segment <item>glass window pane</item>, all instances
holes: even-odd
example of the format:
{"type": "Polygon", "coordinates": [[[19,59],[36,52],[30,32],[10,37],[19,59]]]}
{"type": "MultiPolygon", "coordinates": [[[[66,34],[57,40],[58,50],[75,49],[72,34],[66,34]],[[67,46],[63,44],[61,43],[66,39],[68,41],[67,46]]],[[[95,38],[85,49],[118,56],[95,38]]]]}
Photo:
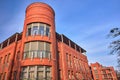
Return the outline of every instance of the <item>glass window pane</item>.
{"type": "Polygon", "coordinates": [[[22,70],[23,72],[27,72],[27,67],[23,67],[22,70]]]}
{"type": "Polygon", "coordinates": [[[50,43],[46,43],[46,51],[50,51],[50,43]]]}
{"type": "Polygon", "coordinates": [[[44,50],[44,42],[39,42],[38,46],[38,50],[44,50]]]}
{"type": "Polygon", "coordinates": [[[37,50],[38,46],[37,48],[37,43],[39,42],[31,42],[31,50],[30,48],[31,52],[33,50],[37,50]]]}
{"type": "Polygon", "coordinates": [[[29,69],[30,71],[34,71],[35,66],[34,68],[34,66],[30,66],[29,69]]]}
{"type": "Polygon", "coordinates": [[[40,35],[44,35],[44,25],[40,25],[39,31],[40,35]]]}
{"type": "Polygon", "coordinates": [[[30,43],[25,43],[24,52],[25,52],[29,51],[29,47],[30,43]]]}
{"type": "Polygon", "coordinates": [[[38,35],[38,26],[33,26],[33,29],[32,34],[34,35],[38,35]]]}
{"type": "Polygon", "coordinates": [[[44,66],[43,68],[43,66],[38,66],[38,71],[43,71],[44,66]]]}
{"type": "Polygon", "coordinates": [[[27,72],[23,72],[22,75],[23,80],[25,78],[27,78],[27,72]]]}
{"type": "Polygon", "coordinates": [[[46,27],[46,36],[49,36],[50,34],[49,27],[46,27]]]}
{"type": "Polygon", "coordinates": [[[29,72],[29,79],[35,78],[34,77],[34,71],[30,71],[32,72],[29,72]]]}
{"type": "Polygon", "coordinates": [[[31,28],[32,27],[28,28],[28,36],[31,35],[31,28]]]}
{"type": "Polygon", "coordinates": [[[51,76],[50,73],[50,71],[47,71],[46,74],[46,78],[49,80],[51,76]]]}
{"type": "Polygon", "coordinates": [[[43,78],[43,71],[39,71],[37,72],[38,78],[40,80],[44,79],[43,78]]]}
{"type": "Polygon", "coordinates": [[[11,61],[10,60],[10,52],[8,55],[7,62],[11,61]]]}

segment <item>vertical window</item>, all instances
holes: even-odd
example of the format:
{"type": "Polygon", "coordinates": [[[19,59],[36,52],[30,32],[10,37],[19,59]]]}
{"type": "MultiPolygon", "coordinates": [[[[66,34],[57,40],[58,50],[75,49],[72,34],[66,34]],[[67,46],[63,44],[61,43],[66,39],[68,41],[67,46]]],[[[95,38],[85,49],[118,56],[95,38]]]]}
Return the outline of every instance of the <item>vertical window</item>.
{"type": "Polygon", "coordinates": [[[70,80],[71,78],[70,74],[70,70],[68,70],[68,79],[70,80]]]}
{"type": "Polygon", "coordinates": [[[32,27],[28,28],[28,36],[32,35],[31,34],[31,28],[32,27]]]}
{"type": "Polygon", "coordinates": [[[23,67],[22,70],[21,76],[22,74],[22,80],[28,79],[27,78],[27,68],[29,67],[23,67]]]}
{"type": "Polygon", "coordinates": [[[10,52],[7,57],[7,62],[11,61],[10,60],[10,52]]]}
{"type": "Polygon", "coordinates": [[[46,58],[50,58],[50,45],[51,44],[47,43],[46,43],[45,47],[46,45],[45,52],[46,50],[45,56],[46,58]]]}
{"type": "Polygon", "coordinates": [[[24,58],[29,58],[29,49],[30,45],[29,47],[30,43],[25,43],[24,52],[24,58]]]}
{"type": "Polygon", "coordinates": [[[39,31],[40,33],[40,35],[44,35],[44,25],[40,25],[39,31]]]}
{"type": "Polygon", "coordinates": [[[49,34],[50,30],[49,32],[49,27],[47,25],[46,30],[46,36],[50,36],[49,34]]]}
{"type": "Polygon", "coordinates": [[[14,80],[18,80],[16,79],[17,73],[17,71],[14,71],[14,80]]]}
{"type": "Polygon", "coordinates": [[[49,69],[52,69],[48,66],[46,66],[46,79],[49,80],[51,77],[50,71],[52,71],[49,69]]]}
{"type": "Polygon", "coordinates": [[[33,26],[33,29],[32,34],[34,35],[38,35],[38,26],[33,26]]]}
{"type": "Polygon", "coordinates": [[[66,57],[67,67],[69,64],[68,57],[68,53],[66,53],[66,57]]]}
{"type": "Polygon", "coordinates": [[[35,67],[34,66],[30,66],[29,69],[29,79],[33,80],[34,78],[34,72],[35,68],[34,70],[35,67]]]}
{"type": "Polygon", "coordinates": [[[4,59],[4,63],[6,63],[7,59],[7,55],[5,55],[4,59]]]}

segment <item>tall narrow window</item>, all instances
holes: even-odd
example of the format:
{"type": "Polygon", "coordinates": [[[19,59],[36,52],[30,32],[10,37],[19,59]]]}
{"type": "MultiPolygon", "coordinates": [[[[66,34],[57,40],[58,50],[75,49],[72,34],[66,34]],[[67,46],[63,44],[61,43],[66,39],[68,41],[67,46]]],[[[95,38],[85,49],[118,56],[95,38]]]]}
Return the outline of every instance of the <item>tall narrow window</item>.
{"type": "Polygon", "coordinates": [[[49,34],[50,30],[49,32],[49,27],[47,25],[46,30],[46,36],[50,36],[50,32],[49,34]]]}
{"type": "Polygon", "coordinates": [[[10,60],[10,52],[7,57],[7,62],[11,61],[10,60]]]}
{"type": "Polygon", "coordinates": [[[28,36],[32,35],[31,34],[31,28],[32,27],[28,28],[28,36]]]}
{"type": "Polygon", "coordinates": [[[24,58],[29,58],[29,51],[30,43],[25,43],[24,52],[24,58]]]}
{"type": "Polygon", "coordinates": [[[33,26],[33,29],[32,34],[34,35],[38,35],[38,26],[33,26]]]}
{"type": "Polygon", "coordinates": [[[17,73],[17,71],[14,71],[14,80],[18,80],[16,79],[17,73]]]}
{"type": "Polygon", "coordinates": [[[7,59],[7,55],[5,55],[4,59],[4,63],[6,63],[7,59]]]}
{"type": "Polygon", "coordinates": [[[39,32],[40,30],[40,35],[44,35],[44,26],[42,25],[40,25],[39,32]]]}
{"type": "Polygon", "coordinates": [[[34,68],[36,67],[32,66],[30,67],[29,68],[29,78],[30,80],[34,80],[34,68]]]}
{"type": "Polygon", "coordinates": [[[23,67],[22,70],[21,76],[22,80],[28,79],[27,78],[27,68],[29,67],[23,67]]]}
{"type": "Polygon", "coordinates": [[[46,50],[45,56],[46,58],[50,58],[50,43],[46,43],[45,47],[46,46],[45,52],[46,50]]]}

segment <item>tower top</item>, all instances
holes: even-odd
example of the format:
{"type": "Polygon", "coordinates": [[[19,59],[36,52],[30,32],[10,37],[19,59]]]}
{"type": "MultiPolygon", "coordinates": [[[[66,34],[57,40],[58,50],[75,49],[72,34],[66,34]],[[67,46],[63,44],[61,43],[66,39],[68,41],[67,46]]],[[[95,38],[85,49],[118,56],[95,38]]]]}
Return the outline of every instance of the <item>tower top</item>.
{"type": "Polygon", "coordinates": [[[41,2],[35,2],[31,3],[31,4],[27,6],[26,11],[27,12],[30,8],[37,7],[43,7],[48,8],[48,11],[50,9],[54,15],[55,17],[55,13],[52,7],[49,5],[45,3],[41,2]]]}

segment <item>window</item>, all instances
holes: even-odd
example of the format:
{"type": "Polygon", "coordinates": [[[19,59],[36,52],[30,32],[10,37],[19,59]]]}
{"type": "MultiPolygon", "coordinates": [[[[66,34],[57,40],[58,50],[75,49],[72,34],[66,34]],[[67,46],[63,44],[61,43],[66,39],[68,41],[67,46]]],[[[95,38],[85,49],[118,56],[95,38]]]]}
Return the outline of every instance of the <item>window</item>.
{"type": "Polygon", "coordinates": [[[14,71],[14,80],[18,80],[16,79],[17,73],[17,71],[14,71]]]}
{"type": "Polygon", "coordinates": [[[28,27],[27,30],[27,36],[29,36],[33,35],[34,36],[35,35],[48,36],[49,38],[50,34],[50,26],[46,24],[40,23],[30,23],[32,24],[28,24],[27,27],[28,27]]]}
{"type": "Polygon", "coordinates": [[[10,60],[10,52],[7,57],[7,62],[11,61],[10,60]]]}
{"type": "Polygon", "coordinates": [[[38,35],[38,26],[33,26],[33,30],[32,33],[33,31],[32,35],[38,35]]]}
{"type": "Polygon", "coordinates": [[[34,66],[30,66],[29,68],[29,72],[28,76],[29,74],[29,79],[32,80],[34,80],[34,72],[35,68],[34,70],[35,67],[34,66]]]}
{"type": "Polygon", "coordinates": [[[35,42],[31,42],[25,43],[24,52],[24,59],[29,58],[50,58],[50,43],[37,41],[35,42]]]}
{"type": "Polygon", "coordinates": [[[41,25],[39,31],[40,31],[40,35],[44,35],[44,27],[45,26],[41,25]]]}
{"type": "Polygon", "coordinates": [[[3,76],[3,80],[6,80],[6,71],[3,76]]]}
{"type": "Polygon", "coordinates": [[[39,71],[38,70],[37,75],[38,80],[39,80],[43,79],[43,71],[39,71]]]}
{"type": "Polygon", "coordinates": [[[49,33],[50,35],[49,27],[46,27],[46,36],[50,36],[49,33]]]}
{"type": "Polygon", "coordinates": [[[28,35],[31,35],[31,28],[32,27],[28,28],[28,35]]]}
{"type": "Polygon", "coordinates": [[[28,67],[23,67],[22,70],[21,77],[22,75],[22,80],[28,79],[27,78],[27,71],[28,67]]]}
{"type": "Polygon", "coordinates": [[[34,79],[41,80],[51,80],[51,67],[49,66],[27,66],[22,68],[21,76],[21,80],[36,80],[34,79]],[[35,77],[35,75],[36,75],[36,76],[35,77]]]}
{"type": "Polygon", "coordinates": [[[71,78],[70,72],[71,73],[69,69],[68,71],[68,79],[70,80],[71,78]]]}
{"type": "Polygon", "coordinates": [[[4,63],[6,63],[7,59],[7,55],[5,55],[4,59],[4,63]]]}

